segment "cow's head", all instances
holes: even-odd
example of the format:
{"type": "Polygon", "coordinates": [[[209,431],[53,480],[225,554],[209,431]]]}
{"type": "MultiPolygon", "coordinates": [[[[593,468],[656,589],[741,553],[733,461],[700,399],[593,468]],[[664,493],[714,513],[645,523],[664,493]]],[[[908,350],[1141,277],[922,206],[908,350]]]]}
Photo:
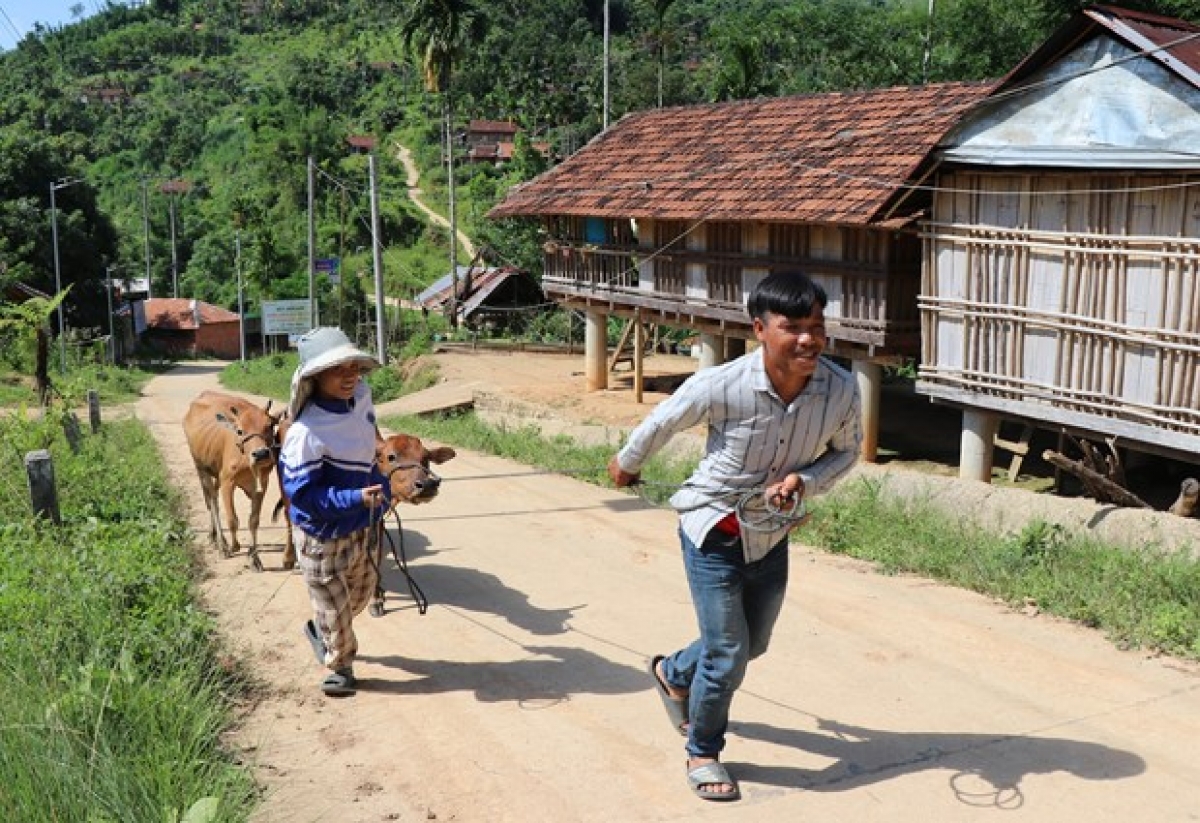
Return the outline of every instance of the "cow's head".
{"type": "Polygon", "coordinates": [[[406,502],[414,504],[428,502],[437,496],[442,479],[430,469],[430,464],[442,464],[456,456],[455,450],[448,447],[441,447],[431,450],[427,449],[419,438],[402,434],[398,434],[376,441],[376,462],[379,469],[388,479],[393,503],[406,502]]]}
{"type": "Polygon", "coordinates": [[[231,404],[223,409],[219,409],[216,414],[217,420],[235,433],[237,446],[253,467],[266,463],[273,463],[277,450],[276,434],[280,416],[270,414],[271,401],[269,400],[264,408],[259,408],[250,403],[231,404]]]}

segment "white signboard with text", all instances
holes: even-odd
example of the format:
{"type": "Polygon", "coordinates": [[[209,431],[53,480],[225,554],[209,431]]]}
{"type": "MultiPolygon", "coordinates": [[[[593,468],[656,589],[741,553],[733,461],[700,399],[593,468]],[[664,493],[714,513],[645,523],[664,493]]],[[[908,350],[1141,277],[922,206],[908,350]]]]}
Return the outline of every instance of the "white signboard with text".
{"type": "Polygon", "coordinates": [[[312,327],[309,301],[305,299],[293,299],[289,300],[262,301],[262,332],[266,335],[288,335],[290,340],[309,331],[312,327]]]}

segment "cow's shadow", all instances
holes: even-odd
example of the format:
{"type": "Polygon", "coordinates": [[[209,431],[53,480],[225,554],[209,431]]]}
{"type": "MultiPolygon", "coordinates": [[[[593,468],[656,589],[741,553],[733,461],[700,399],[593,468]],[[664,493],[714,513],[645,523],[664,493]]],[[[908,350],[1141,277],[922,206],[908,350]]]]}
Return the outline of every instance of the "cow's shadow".
{"type": "Polygon", "coordinates": [[[820,719],[817,731],[785,729],[762,723],[735,723],[730,727],[733,734],[830,758],[833,762],[821,769],[737,764],[737,774],[744,780],[768,785],[822,792],[845,791],[906,774],[935,769],[950,772],[949,785],[959,801],[967,805],[1015,809],[1024,804],[1020,783],[1026,775],[1065,772],[1086,780],[1117,780],[1143,773],[1147,765],[1139,755],[1099,744],[1061,738],[1034,737],[1018,734],[899,732],[866,728],[820,719]]]}
{"type": "Polygon", "coordinates": [[[509,587],[494,575],[468,568],[448,566],[429,562],[432,555],[429,542],[422,534],[406,528],[401,531],[393,527],[388,530],[392,543],[384,546],[385,559],[380,569],[382,582],[386,592],[385,611],[417,607],[415,593],[410,586],[409,576],[419,591],[427,596],[431,603],[457,610],[495,614],[528,633],[539,636],[562,634],[568,631],[568,622],[581,605],[563,608],[545,609],[532,605],[526,593],[509,587]],[[407,566],[407,574],[400,568],[400,564],[407,566]]]}

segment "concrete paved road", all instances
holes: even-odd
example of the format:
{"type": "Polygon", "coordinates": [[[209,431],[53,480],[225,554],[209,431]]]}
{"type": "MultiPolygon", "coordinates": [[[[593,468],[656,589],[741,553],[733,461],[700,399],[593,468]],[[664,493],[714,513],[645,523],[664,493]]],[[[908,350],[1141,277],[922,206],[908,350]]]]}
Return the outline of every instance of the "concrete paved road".
{"type": "MultiPolygon", "coordinates": [[[[205,549],[212,570],[204,592],[235,650],[245,656],[266,688],[234,739],[267,788],[261,821],[691,821],[1058,821],[1175,823],[1200,819],[1200,672],[1192,665],[1119,651],[1094,632],[1049,618],[1025,616],[978,596],[917,579],[879,575],[867,566],[796,547],[789,596],[770,653],[755,663],[736,702],[725,760],[742,783],[743,801],[719,806],[692,798],[685,785],[682,741],[668,725],[645,671],[647,659],[690,640],[693,623],[670,512],[648,508],[635,498],[478,454],[464,452],[440,469],[446,481],[438,501],[403,511],[403,539],[414,576],[434,605],[419,616],[393,563],[388,562],[388,615],[358,620],[364,689],[353,699],[331,701],[316,693],[319,671],[298,631],[309,610],[299,577],[278,571],[280,529],[264,528],[266,574],[205,549]]],[[[215,382],[216,367],[194,365],[153,380],[137,412],[154,430],[201,523],[198,485],[192,476],[178,423],[191,396],[215,382]]]]}

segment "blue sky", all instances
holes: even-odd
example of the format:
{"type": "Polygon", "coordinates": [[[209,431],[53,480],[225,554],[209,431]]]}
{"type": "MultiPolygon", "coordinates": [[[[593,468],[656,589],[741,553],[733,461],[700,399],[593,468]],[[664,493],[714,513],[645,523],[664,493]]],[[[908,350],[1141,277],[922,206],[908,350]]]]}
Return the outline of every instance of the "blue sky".
{"type": "Polygon", "coordinates": [[[73,6],[78,5],[82,7],[85,16],[95,13],[106,6],[105,0],[0,0],[0,50],[10,50],[39,22],[52,28],[76,21],[71,12],[73,6]]]}

